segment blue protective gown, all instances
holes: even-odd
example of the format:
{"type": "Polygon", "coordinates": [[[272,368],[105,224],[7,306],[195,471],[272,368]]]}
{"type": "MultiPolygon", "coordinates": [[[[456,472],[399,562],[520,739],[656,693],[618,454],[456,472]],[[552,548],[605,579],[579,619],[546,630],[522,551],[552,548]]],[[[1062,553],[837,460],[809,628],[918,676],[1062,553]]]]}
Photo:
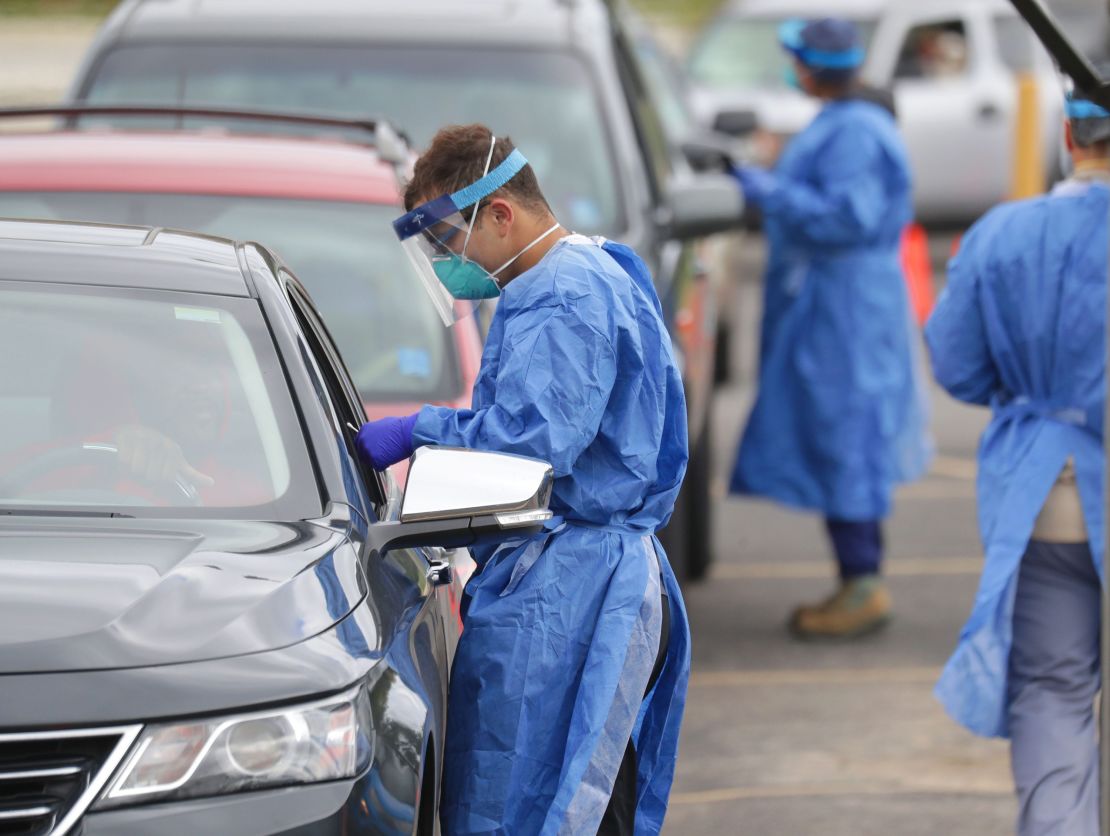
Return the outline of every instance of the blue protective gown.
{"type": "Polygon", "coordinates": [[[629,248],[576,236],[558,242],[539,264],[506,285],[491,325],[470,411],[424,406],[414,429],[415,442],[529,455],[552,462],[556,477],[550,508],[559,516],[543,536],[475,553],[481,569],[468,585],[464,627],[452,674],[441,815],[445,833],[576,834],[596,833],[630,735],[637,746],[639,775],[638,834],[660,831],[672,780],[689,669],[689,631],[679,589],[654,532],[669,520],[688,457],[684,392],[648,270],[629,248]],[[661,675],[648,700],[642,698],[658,653],[661,585],[668,591],[671,621],[670,641],[661,675]]]}
{"type": "Polygon", "coordinates": [[[759,495],[840,520],[869,521],[888,515],[894,483],[920,477],[928,463],[924,399],[917,367],[906,289],[899,259],[900,236],[911,217],[911,182],[905,150],[889,112],[867,101],[833,101],[786,147],[774,172],[776,183],[761,203],[769,252],[765,276],[759,392],[741,443],[730,487],[734,493],[759,495]]]}
{"type": "Polygon", "coordinates": [[[935,691],[952,717],[981,736],[1007,736],[1006,689],[1018,571],[1038,515],[1063,465],[1072,456],[1091,548],[1101,575],[1103,543],[1103,406],[1105,398],[1105,324],[1110,188],[1070,180],[1055,189],[1051,195],[997,207],[973,227],[949,267],[949,282],[925,330],[937,380],[957,399],[992,407],[993,417],[980,442],[978,480],[979,526],[986,553],[984,569],[971,617],[935,691]]]}

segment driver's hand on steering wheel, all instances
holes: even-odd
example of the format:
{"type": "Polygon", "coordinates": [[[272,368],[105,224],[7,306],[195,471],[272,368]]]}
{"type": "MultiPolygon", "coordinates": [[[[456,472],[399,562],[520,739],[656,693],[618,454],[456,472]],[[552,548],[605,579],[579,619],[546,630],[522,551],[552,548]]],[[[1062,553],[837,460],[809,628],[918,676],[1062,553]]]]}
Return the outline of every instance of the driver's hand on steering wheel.
{"type": "Polygon", "coordinates": [[[171,482],[181,476],[197,487],[212,487],[216,480],[192,467],[187,461],[179,445],[164,435],[149,428],[137,425],[126,425],[118,430],[115,437],[119,460],[122,466],[133,475],[150,482],[171,482]]]}

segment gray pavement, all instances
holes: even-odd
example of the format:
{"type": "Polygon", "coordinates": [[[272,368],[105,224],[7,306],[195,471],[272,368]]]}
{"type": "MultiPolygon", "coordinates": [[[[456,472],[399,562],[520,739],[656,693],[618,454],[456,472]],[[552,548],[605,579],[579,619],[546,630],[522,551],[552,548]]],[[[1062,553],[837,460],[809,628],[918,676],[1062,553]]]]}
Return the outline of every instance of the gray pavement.
{"type": "MultiPolygon", "coordinates": [[[[974,503],[974,451],[987,414],[956,404],[934,388],[932,402],[938,457],[930,477],[899,492],[895,514],[887,528],[890,582],[897,616],[886,632],[850,644],[815,644],[792,641],[784,627],[788,612],[797,603],[822,597],[831,589],[833,569],[819,519],[768,504],[727,497],[724,490],[738,435],[751,398],[760,289],[748,283],[737,294],[743,334],[738,343],[739,380],[724,391],[717,410],[716,562],[708,581],[690,588],[686,598],[694,634],[694,668],[667,833],[790,836],[802,834],[936,834],[986,836],[1011,832],[1016,809],[1012,798],[1006,747],[1002,741],[977,739],[950,721],[932,696],[931,689],[969,611],[981,562],[974,503]]],[[[949,243],[939,240],[934,246],[939,262],[949,243]]]]}
{"type": "Polygon", "coordinates": [[[100,22],[95,18],[25,19],[0,17],[0,106],[48,103],[60,100],[100,22]]]}

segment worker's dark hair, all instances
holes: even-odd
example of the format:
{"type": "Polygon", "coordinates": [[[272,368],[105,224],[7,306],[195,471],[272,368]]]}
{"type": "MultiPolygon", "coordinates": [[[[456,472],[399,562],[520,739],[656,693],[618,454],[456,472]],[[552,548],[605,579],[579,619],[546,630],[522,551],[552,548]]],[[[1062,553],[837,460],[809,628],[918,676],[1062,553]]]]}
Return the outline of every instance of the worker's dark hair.
{"type": "MultiPolygon", "coordinates": [[[[406,210],[411,210],[421,203],[468,186],[481,178],[485,171],[487,158],[491,172],[516,149],[510,137],[498,137],[490,160],[491,132],[489,128],[479,123],[460,126],[448,126],[438,131],[425,153],[416,161],[413,177],[405,188],[404,199],[406,210]]],[[[503,186],[489,196],[510,197],[530,211],[550,213],[550,208],[540,188],[532,166],[526,165],[503,186]]],[[[464,210],[464,215],[469,216],[469,210],[464,210]]]]}

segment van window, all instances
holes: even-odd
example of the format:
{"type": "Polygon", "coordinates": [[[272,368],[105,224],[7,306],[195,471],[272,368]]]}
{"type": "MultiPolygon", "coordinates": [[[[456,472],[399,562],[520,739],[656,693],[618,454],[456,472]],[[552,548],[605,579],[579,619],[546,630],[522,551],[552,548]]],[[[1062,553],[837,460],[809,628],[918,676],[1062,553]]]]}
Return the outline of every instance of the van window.
{"type": "Polygon", "coordinates": [[[969,45],[964,21],[957,19],[920,25],[910,29],[900,52],[895,75],[897,79],[912,79],[935,80],[965,76],[969,66],[969,45]]]}

